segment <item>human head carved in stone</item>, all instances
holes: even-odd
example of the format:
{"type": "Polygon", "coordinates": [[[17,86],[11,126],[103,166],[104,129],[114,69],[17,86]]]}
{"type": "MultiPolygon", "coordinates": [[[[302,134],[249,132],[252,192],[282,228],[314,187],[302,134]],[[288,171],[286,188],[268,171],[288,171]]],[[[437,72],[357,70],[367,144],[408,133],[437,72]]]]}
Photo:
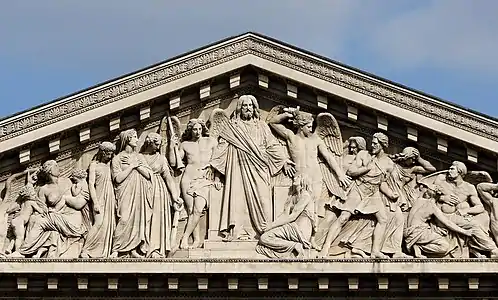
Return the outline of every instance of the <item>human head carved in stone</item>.
{"type": "Polygon", "coordinates": [[[48,160],[43,164],[40,172],[45,180],[51,182],[55,181],[60,175],[60,170],[58,164],[55,160],[48,160]]]}
{"type": "Polygon", "coordinates": [[[378,132],[373,135],[373,137],[371,147],[372,147],[371,152],[375,155],[380,153],[384,151],[388,148],[389,142],[389,141],[388,137],[384,133],[378,132]]]}
{"type": "Polygon", "coordinates": [[[208,136],[208,129],[206,125],[204,120],[195,118],[196,119],[190,119],[188,123],[185,131],[182,136],[182,140],[185,141],[189,141],[196,140],[202,137],[208,136]]]}
{"type": "Polygon", "coordinates": [[[458,161],[454,161],[450,167],[447,174],[447,178],[451,180],[455,180],[458,178],[463,178],[465,177],[467,173],[467,169],[466,165],[462,162],[458,161]]]}
{"type": "Polygon", "coordinates": [[[153,132],[149,132],[151,133],[148,133],[145,139],[145,145],[144,143],[145,148],[149,149],[154,153],[159,151],[161,146],[162,140],[162,138],[160,134],[153,132]]]}
{"type": "Polygon", "coordinates": [[[116,147],[114,144],[110,142],[105,141],[101,143],[100,142],[98,149],[98,151],[92,160],[100,162],[105,163],[109,162],[112,158],[115,151],[116,151],[116,147]]]}
{"type": "Polygon", "coordinates": [[[251,95],[243,95],[238,98],[235,114],[235,118],[236,120],[240,119],[245,121],[255,119],[260,119],[259,104],[255,96],[251,95]]]}
{"type": "Polygon", "coordinates": [[[130,150],[134,150],[137,148],[138,144],[138,138],[137,133],[135,129],[130,129],[128,130],[122,131],[116,138],[117,153],[124,151],[128,146],[130,150]]]}
{"type": "Polygon", "coordinates": [[[306,137],[308,137],[312,135],[313,122],[314,119],[312,115],[308,113],[297,110],[296,110],[294,114],[294,116],[292,120],[293,125],[298,128],[298,132],[302,132],[306,137]]]}
{"type": "Polygon", "coordinates": [[[364,138],[359,136],[353,136],[348,139],[348,150],[349,154],[354,155],[363,150],[366,150],[366,142],[364,138]]]}
{"type": "Polygon", "coordinates": [[[419,150],[413,147],[405,147],[401,153],[395,154],[392,158],[394,162],[401,164],[405,166],[412,166],[416,164],[416,161],[420,154],[419,150]]]}

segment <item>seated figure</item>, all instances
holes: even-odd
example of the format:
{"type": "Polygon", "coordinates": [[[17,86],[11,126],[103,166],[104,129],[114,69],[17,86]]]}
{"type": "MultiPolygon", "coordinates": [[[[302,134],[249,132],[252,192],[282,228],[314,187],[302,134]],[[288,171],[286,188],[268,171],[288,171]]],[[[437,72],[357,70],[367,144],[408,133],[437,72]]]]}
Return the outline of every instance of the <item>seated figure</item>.
{"type": "Polygon", "coordinates": [[[408,251],[413,249],[415,258],[426,258],[424,254],[432,256],[442,257],[453,251],[457,245],[455,242],[452,246],[451,239],[446,238],[449,234],[448,230],[466,236],[472,236],[472,230],[462,228],[458,226],[447,217],[436,204],[436,200],[439,195],[432,189],[428,189],[423,195],[414,202],[408,216],[407,227],[405,230],[405,240],[408,251]],[[430,222],[433,218],[438,222],[438,226],[430,222]]]}
{"type": "Polygon", "coordinates": [[[312,182],[308,176],[295,176],[292,188],[293,190],[285,205],[284,212],[272,223],[265,228],[264,232],[260,237],[259,243],[256,247],[256,252],[270,258],[284,258],[294,256],[301,257],[305,257],[305,249],[311,249],[310,240],[316,226],[315,204],[312,197],[312,182]]]}

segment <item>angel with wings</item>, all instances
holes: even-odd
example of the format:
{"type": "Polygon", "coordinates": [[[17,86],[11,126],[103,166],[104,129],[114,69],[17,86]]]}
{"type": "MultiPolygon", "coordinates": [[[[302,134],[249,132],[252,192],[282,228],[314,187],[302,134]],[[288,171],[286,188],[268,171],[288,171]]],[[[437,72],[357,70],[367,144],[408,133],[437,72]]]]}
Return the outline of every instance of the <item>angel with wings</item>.
{"type": "Polygon", "coordinates": [[[309,176],[312,182],[312,197],[315,204],[315,209],[318,214],[323,216],[326,203],[321,202],[322,189],[323,183],[331,194],[339,198],[344,198],[344,189],[352,182],[345,174],[337,160],[342,155],[343,147],[343,143],[341,133],[335,118],[329,113],[322,113],[317,116],[317,127],[314,134],[312,130],[313,126],[313,118],[311,114],[300,111],[299,108],[284,108],[282,112],[269,120],[269,126],[281,137],[286,141],[291,159],[295,164],[296,175],[300,175],[309,176]],[[290,122],[297,128],[296,133],[286,127],[283,122],[290,122]],[[320,163],[321,158],[324,163],[320,163]]]}

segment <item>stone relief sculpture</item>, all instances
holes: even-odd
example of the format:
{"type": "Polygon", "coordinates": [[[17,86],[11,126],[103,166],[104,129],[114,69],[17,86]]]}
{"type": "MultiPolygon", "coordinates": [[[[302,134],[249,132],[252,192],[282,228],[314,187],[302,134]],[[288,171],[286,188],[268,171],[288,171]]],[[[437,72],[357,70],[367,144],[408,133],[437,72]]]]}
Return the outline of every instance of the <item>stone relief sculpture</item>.
{"type": "Polygon", "coordinates": [[[143,155],[137,152],[138,142],[137,132],[133,129],[121,132],[116,139],[117,149],[117,153],[112,160],[111,165],[111,172],[115,186],[117,206],[116,217],[117,215],[117,224],[114,233],[112,252],[111,257],[128,256],[137,258],[144,257],[148,252],[148,243],[146,231],[150,224],[147,224],[147,218],[151,215],[146,211],[151,209],[151,189],[152,171],[148,165],[143,155]]]}
{"type": "Polygon", "coordinates": [[[84,240],[84,236],[90,226],[89,213],[88,209],[89,193],[88,185],[86,181],[87,174],[85,170],[75,169],[70,178],[59,178],[59,167],[56,161],[50,160],[43,164],[41,172],[44,181],[37,193],[32,191],[26,192],[29,201],[38,202],[42,208],[42,214],[35,208],[29,219],[25,238],[21,246],[10,256],[32,256],[36,258],[44,256],[51,258],[76,258],[80,255],[84,240]]]}
{"type": "Polygon", "coordinates": [[[292,189],[292,193],[287,200],[284,208],[284,212],[273,222],[268,224],[260,238],[259,243],[256,247],[256,252],[270,258],[283,258],[290,257],[294,254],[297,257],[302,258],[306,256],[305,249],[311,249],[311,235],[315,230],[317,221],[315,211],[315,206],[313,194],[313,190],[314,185],[310,176],[301,173],[294,177],[292,189]]]}
{"type": "Polygon", "coordinates": [[[174,136],[174,140],[171,144],[178,149],[171,149],[169,157],[170,162],[174,162],[177,154],[181,160],[186,161],[180,183],[181,192],[184,200],[188,216],[187,224],[180,245],[180,249],[195,248],[201,248],[204,239],[200,235],[199,221],[203,213],[209,206],[210,192],[210,187],[214,186],[218,189],[222,188],[219,173],[210,166],[210,162],[213,151],[217,144],[216,139],[210,138],[204,120],[198,119],[191,119],[188,123],[185,131],[182,136],[182,141],[180,144],[177,135],[174,136]],[[193,240],[193,244],[189,247],[188,240],[192,234],[193,240]]]}
{"type": "Polygon", "coordinates": [[[39,170],[31,168],[9,176],[0,206],[0,257],[39,258],[151,258],[160,259],[194,253],[194,257],[201,257],[211,251],[213,241],[229,249],[244,249],[248,258],[260,256],[270,258],[348,257],[381,258],[498,257],[498,219],[498,184],[493,184],[489,174],[483,171],[468,171],[465,163],[454,161],[448,170],[439,171],[413,147],[407,147],[397,154],[388,154],[389,138],[383,133],[374,133],[369,148],[364,137],[352,136],[343,142],[341,129],[333,115],[324,112],[314,116],[299,109],[280,105],[272,108],[265,121],[261,120],[258,100],[249,94],[235,99],[235,109],[230,115],[222,109],[213,109],[208,123],[198,118],[187,119],[183,125],[177,117],[166,115],[157,132],[144,132],[145,142],[139,150],[137,130],[131,129],[122,131],[113,142],[101,142],[92,160],[86,158],[78,165],[62,161],[46,160],[39,170]],[[200,235],[200,218],[209,210],[208,237],[200,235]],[[179,214],[184,208],[188,217],[183,234],[178,238],[179,214]],[[213,230],[219,230],[221,236],[211,240],[213,230]]]}
{"type": "Polygon", "coordinates": [[[172,248],[171,228],[172,222],[171,218],[172,214],[172,208],[177,211],[181,210],[183,205],[183,201],[180,197],[180,193],[172,176],[170,167],[165,156],[161,155],[160,150],[162,139],[159,134],[152,132],[147,135],[142,153],[145,161],[150,171],[150,176],[152,184],[148,202],[146,204],[146,240],[148,248],[146,254],[147,257],[158,258],[164,258],[172,248]]]}
{"type": "Polygon", "coordinates": [[[102,258],[111,256],[113,236],[116,225],[115,212],[116,204],[116,200],[111,173],[110,163],[116,150],[115,144],[108,142],[102,142],[97,153],[90,164],[88,172],[89,191],[93,216],[93,223],[86,237],[81,256],[83,258],[102,258]]]}
{"type": "Polygon", "coordinates": [[[413,251],[415,257],[420,258],[426,258],[426,255],[437,256],[443,257],[450,253],[453,249],[448,238],[448,230],[467,237],[472,237],[472,231],[461,228],[449,219],[445,215],[436,204],[439,196],[438,192],[432,187],[426,190],[421,197],[414,201],[409,213],[405,230],[405,240],[408,251],[413,251]],[[434,218],[438,225],[431,222],[434,218]]]}
{"type": "Polygon", "coordinates": [[[243,95],[238,99],[236,109],[230,118],[221,109],[214,109],[210,119],[212,128],[211,133],[215,138],[219,137],[219,143],[213,154],[210,165],[224,176],[225,181],[220,223],[220,231],[226,235],[226,241],[241,239],[253,239],[260,235],[267,226],[272,215],[272,205],[270,181],[270,177],[280,171],[289,162],[285,159],[282,147],[272,134],[268,125],[260,119],[259,105],[257,99],[251,95],[243,95]]]}
{"type": "Polygon", "coordinates": [[[491,183],[487,182],[482,182],[477,185],[477,191],[481,198],[483,202],[487,207],[489,212],[490,222],[490,231],[493,238],[495,242],[498,241],[498,208],[496,207],[498,203],[498,184],[491,183]]]}
{"type": "MultiPolygon", "coordinates": [[[[346,174],[356,179],[350,188],[345,201],[339,202],[334,206],[341,212],[338,218],[331,226],[319,255],[320,257],[324,257],[328,256],[331,244],[339,235],[341,230],[354,214],[374,215],[376,224],[373,234],[372,247],[370,252],[372,258],[386,258],[381,249],[385,233],[388,220],[383,194],[391,201],[396,201],[399,196],[387,185],[386,180],[394,168],[394,164],[385,152],[388,146],[388,137],[382,133],[373,134],[371,155],[358,155],[346,174]]],[[[349,239],[355,238],[352,234],[349,239]]],[[[349,245],[352,241],[347,242],[349,245]]]]}
{"type": "Polygon", "coordinates": [[[296,175],[301,175],[310,178],[313,186],[313,199],[317,206],[316,209],[323,217],[326,205],[330,205],[330,203],[322,203],[322,198],[328,198],[329,191],[336,198],[345,199],[345,193],[343,188],[349,186],[350,181],[345,175],[335,156],[340,157],[342,154],[342,147],[343,143],[340,131],[334,117],[327,113],[320,114],[317,118],[317,133],[313,133],[313,117],[309,114],[305,113],[293,108],[285,108],[282,113],[273,117],[269,122],[271,128],[287,142],[290,156],[294,164],[296,175]],[[291,121],[297,129],[296,133],[285,127],[282,123],[291,121]],[[319,162],[319,157],[324,159],[327,165],[325,168],[321,168],[319,162]],[[326,189],[327,196],[321,197],[323,191],[322,186],[326,189]]]}
{"type": "Polygon", "coordinates": [[[427,184],[433,184],[439,193],[439,197],[437,205],[446,216],[450,220],[460,227],[467,230],[471,230],[473,234],[471,238],[467,241],[462,240],[459,236],[448,235],[448,239],[456,244],[454,248],[462,248],[465,242],[467,242],[471,252],[478,257],[483,257],[487,254],[495,258],[498,254],[498,249],[495,243],[489,234],[489,215],[485,210],[483,205],[479,197],[475,186],[465,180],[468,172],[465,164],[458,161],[453,162],[448,171],[445,171],[432,175],[428,178],[421,179],[421,181],[427,184]]]}

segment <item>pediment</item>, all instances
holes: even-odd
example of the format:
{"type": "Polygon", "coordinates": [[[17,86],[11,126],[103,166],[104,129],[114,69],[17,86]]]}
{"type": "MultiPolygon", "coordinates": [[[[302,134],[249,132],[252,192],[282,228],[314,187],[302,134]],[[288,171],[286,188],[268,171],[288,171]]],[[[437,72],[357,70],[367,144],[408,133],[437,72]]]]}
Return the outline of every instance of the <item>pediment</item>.
{"type": "MultiPolygon", "coordinates": [[[[238,96],[252,94],[258,99],[261,111],[261,119],[267,121],[274,106],[296,107],[315,116],[328,112],[337,120],[344,141],[350,137],[360,135],[372,140],[372,134],[379,131],[387,134],[393,155],[408,146],[413,146],[439,170],[446,170],[454,160],[463,161],[471,171],[486,171],[493,179],[497,180],[498,120],[397,84],[270,38],[254,33],[245,33],[213,44],[62,98],[30,110],[0,120],[0,184],[5,188],[7,179],[17,172],[38,167],[49,159],[60,164],[62,175],[66,178],[75,167],[87,170],[102,141],[111,141],[125,130],[132,128],[138,131],[138,144],[143,145],[147,133],[160,131],[166,115],[177,117],[183,130],[191,118],[208,119],[215,109],[220,108],[231,114],[237,104],[238,96]]],[[[219,234],[221,200],[209,203],[208,213],[203,216],[205,241],[203,249],[182,250],[173,258],[116,259],[107,257],[95,260],[85,258],[45,260],[18,258],[0,259],[5,271],[27,276],[32,273],[73,273],[100,274],[109,273],[109,264],[115,263],[115,273],[160,274],[166,272],[179,275],[192,273],[205,274],[241,274],[260,273],[291,274],[295,277],[326,273],[340,276],[348,273],[353,283],[357,274],[444,273],[458,275],[467,274],[496,273],[498,266],[495,259],[476,260],[465,257],[453,260],[421,259],[406,260],[393,258],[379,262],[368,259],[355,260],[347,257],[333,261],[317,259],[270,260],[253,258],[256,240],[231,244],[221,240],[219,234]]],[[[272,211],[282,210],[289,191],[289,180],[284,184],[272,182],[272,211]]],[[[17,195],[26,182],[18,177],[12,186],[17,195]]],[[[222,193],[213,190],[209,193],[222,193]]]]}

